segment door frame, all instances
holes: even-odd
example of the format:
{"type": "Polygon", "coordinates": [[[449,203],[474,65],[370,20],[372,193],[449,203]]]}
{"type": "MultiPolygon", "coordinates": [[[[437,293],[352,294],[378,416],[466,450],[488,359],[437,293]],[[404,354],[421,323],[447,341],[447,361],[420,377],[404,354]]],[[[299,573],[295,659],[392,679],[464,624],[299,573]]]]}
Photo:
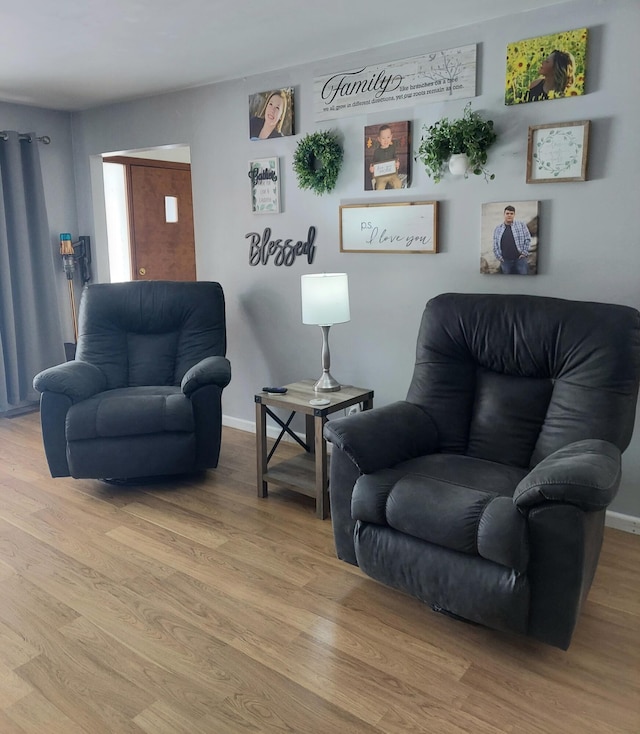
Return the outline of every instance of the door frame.
{"type": "Polygon", "coordinates": [[[136,157],[114,155],[114,156],[103,157],[103,162],[123,164],[125,177],[125,191],[127,211],[127,219],[129,238],[129,256],[130,280],[136,280],[137,264],[134,260],[136,251],[135,240],[132,185],[131,176],[131,170],[132,166],[139,166],[181,170],[191,172],[191,163],[185,163],[136,157]]]}

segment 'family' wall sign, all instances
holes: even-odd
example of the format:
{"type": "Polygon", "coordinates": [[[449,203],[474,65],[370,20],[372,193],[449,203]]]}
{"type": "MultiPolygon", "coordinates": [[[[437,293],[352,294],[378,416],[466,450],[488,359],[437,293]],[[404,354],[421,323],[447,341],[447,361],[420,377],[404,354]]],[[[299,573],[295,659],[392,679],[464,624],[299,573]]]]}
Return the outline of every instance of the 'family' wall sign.
{"type": "Polygon", "coordinates": [[[476,44],[438,51],[412,58],[323,76],[314,80],[314,104],[315,120],[319,121],[353,115],[411,106],[419,103],[471,97],[476,95],[476,44]]]}

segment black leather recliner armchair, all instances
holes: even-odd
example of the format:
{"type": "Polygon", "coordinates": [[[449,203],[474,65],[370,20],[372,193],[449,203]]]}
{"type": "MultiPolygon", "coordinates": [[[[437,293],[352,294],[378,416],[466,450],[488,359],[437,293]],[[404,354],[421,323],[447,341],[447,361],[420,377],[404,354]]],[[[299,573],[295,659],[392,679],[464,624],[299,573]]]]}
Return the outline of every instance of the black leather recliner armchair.
{"type": "Polygon", "coordinates": [[[620,482],[620,457],[632,436],[640,371],[640,313],[626,306],[517,295],[443,294],[427,303],[419,332],[414,373],[406,400],[326,423],[323,434],[333,445],[330,473],[331,511],[337,554],[377,580],[415,596],[439,611],[497,629],[515,631],[564,649],[569,646],[580,611],[591,584],[601,548],[606,508],[614,497],[620,482]]]}
{"type": "Polygon", "coordinates": [[[79,313],[79,334],[75,360],[44,370],[34,378],[34,387],[41,392],[41,422],[46,455],[52,476],[72,476],[78,478],[129,479],[189,473],[217,466],[221,439],[221,395],[231,376],[230,365],[226,357],[226,330],[224,293],[219,283],[201,282],[138,281],[126,283],[88,285],[83,291],[79,313]]]}

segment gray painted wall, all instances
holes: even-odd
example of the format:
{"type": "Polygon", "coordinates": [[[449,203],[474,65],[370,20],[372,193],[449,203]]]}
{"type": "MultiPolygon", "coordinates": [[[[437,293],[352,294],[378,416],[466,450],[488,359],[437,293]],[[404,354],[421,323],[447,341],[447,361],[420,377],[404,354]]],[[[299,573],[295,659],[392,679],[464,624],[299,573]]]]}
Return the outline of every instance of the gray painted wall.
{"type": "MultiPolygon", "coordinates": [[[[636,73],[640,6],[636,0],[588,0],[514,16],[301,67],[73,114],[73,137],[79,228],[96,236],[99,279],[108,279],[98,154],[181,142],[191,146],[198,277],[222,282],[227,296],[229,349],[234,378],[224,394],[224,412],[230,424],[251,429],[254,419],[253,394],[264,384],[281,384],[320,374],[320,330],[301,324],[299,275],[309,272],[347,271],[350,281],[352,321],[331,329],[332,372],[341,382],[374,388],[376,406],[404,398],[411,377],[417,328],[424,304],[432,296],[444,291],[517,292],[628,304],[640,309],[640,240],[636,223],[640,149],[637,143],[640,92],[636,73]],[[462,112],[465,101],[427,104],[393,114],[371,114],[314,124],[312,87],[315,76],[471,43],[478,43],[478,94],[472,106],[493,116],[500,137],[488,160],[496,179],[488,185],[480,178],[433,183],[416,163],[412,187],[406,192],[364,193],[362,186],[362,147],[363,125],[411,118],[416,146],[422,125],[462,112]],[[506,45],[511,41],[584,26],[590,28],[587,93],[584,97],[506,108],[503,103],[506,45]],[[440,201],[440,254],[434,256],[340,254],[338,241],[338,208],[340,204],[405,198],[440,201]],[[249,142],[247,116],[248,94],[280,86],[295,86],[297,130],[302,134],[319,129],[338,129],[345,140],[345,161],[335,192],[323,197],[298,190],[290,164],[299,136],[273,141],[249,142]],[[541,203],[539,275],[525,279],[484,276],[479,273],[481,203],[538,199],[541,203]],[[592,120],[588,183],[526,185],[524,181],[528,125],[583,119],[592,120]],[[301,261],[291,267],[249,266],[246,233],[270,226],[277,237],[304,238],[310,224],[317,227],[317,252],[313,266],[301,261]],[[280,156],[283,214],[267,216],[251,215],[247,175],[247,160],[257,156],[280,156]]],[[[625,454],[623,487],[611,509],[640,518],[640,426],[636,426],[635,440],[625,454]]],[[[429,31],[427,13],[416,21],[416,33],[429,31]]]]}

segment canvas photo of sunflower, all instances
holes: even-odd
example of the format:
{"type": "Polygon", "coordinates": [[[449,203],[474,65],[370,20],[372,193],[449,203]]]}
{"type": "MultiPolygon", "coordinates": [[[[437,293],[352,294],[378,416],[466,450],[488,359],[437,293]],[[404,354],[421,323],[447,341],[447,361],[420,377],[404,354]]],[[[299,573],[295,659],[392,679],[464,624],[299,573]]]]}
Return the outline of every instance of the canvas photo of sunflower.
{"type": "Polygon", "coordinates": [[[584,95],[588,28],[582,28],[539,37],[526,39],[507,45],[507,56],[505,94],[505,104],[509,105],[584,95]]]}

